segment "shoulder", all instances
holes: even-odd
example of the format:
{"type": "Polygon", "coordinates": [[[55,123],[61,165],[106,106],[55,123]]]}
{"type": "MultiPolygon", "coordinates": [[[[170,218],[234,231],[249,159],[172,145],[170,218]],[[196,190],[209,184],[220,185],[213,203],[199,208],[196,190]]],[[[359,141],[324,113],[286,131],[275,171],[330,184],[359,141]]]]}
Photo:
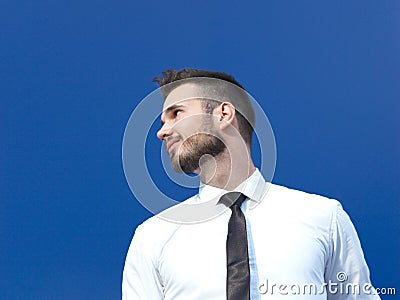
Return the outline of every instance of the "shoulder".
{"type": "Polygon", "coordinates": [[[332,209],[336,210],[340,203],[338,200],[317,194],[295,189],[280,185],[275,184],[271,184],[266,194],[266,199],[275,202],[280,202],[284,204],[288,204],[292,205],[296,207],[300,206],[304,206],[308,207],[313,206],[328,209],[332,209]]]}
{"type": "Polygon", "coordinates": [[[338,209],[341,209],[341,205],[338,200],[330,198],[324,196],[303,191],[275,184],[269,184],[269,187],[266,192],[261,204],[268,210],[272,210],[290,217],[300,218],[305,220],[313,220],[317,222],[320,221],[328,226],[336,219],[338,209]]]}
{"type": "Polygon", "coordinates": [[[168,218],[164,217],[168,212],[173,211],[186,204],[191,203],[196,196],[190,198],[159,213],[149,218],[137,226],[134,235],[132,242],[138,246],[146,248],[146,249],[161,250],[168,240],[172,238],[175,233],[182,225],[182,224],[175,222],[169,221],[168,218]]]}

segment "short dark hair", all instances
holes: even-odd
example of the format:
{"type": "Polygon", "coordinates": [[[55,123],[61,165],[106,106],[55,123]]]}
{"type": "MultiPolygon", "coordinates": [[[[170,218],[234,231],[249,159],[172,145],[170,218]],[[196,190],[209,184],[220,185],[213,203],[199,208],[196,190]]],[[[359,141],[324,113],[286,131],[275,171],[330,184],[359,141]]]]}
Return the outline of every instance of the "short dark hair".
{"type": "MultiPolygon", "coordinates": [[[[246,108],[247,113],[246,118],[237,109],[236,112],[239,127],[239,131],[246,143],[251,147],[252,139],[252,134],[254,130],[255,118],[253,109],[248,95],[242,85],[232,76],[226,73],[222,72],[189,68],[185,68],[180,70],[169,69],[163,72],[162,73],[162,77],[157,77],[153,78],[154,82],[158,83],[159,87],[166,86],[168,85],[168,88],[162,91],[164,99],[166,98],[171,91],[176,88],[179,84],[175,85],[170,85],[171,83],[190,78],[213,78],[226,81],[238,87],[237,91],[240,91],[240,100],[246,108]]],[[[204,99],[202,103],[204,111],[211,114],[214,109],[221,103],[218,100],[204,99]]]]}

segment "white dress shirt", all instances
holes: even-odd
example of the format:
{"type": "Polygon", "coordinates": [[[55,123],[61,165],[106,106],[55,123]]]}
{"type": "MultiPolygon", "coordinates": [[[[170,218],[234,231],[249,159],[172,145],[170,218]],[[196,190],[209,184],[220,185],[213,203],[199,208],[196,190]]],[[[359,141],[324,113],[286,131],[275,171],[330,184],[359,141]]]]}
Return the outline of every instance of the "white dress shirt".
{"type": "MultiPolygon", "coordinates": [[[[241,208],[246,217],[251,281],[250,286],[251,299],[380,299],[370,284],[369,273],[355,228],[338,201],[265,182],[260,172],[256,170],[247,180],[236,189],[248,197],[241,208]]],[[[122,290],[122,299],[127,300],[146,299],[201,300],[226,299],[226,239],[229,219],[231,214],[230,209],[225,209],[218,216],[207,221],[190,224],[181,224],[170,222],[155,215],[137,227],[127,254],[123,275],[122,290]]],[[[212,186],[202,185],[199,190],[199,194],[187,200],[186,203],[202,203],[226,192],[212,186]]]]}

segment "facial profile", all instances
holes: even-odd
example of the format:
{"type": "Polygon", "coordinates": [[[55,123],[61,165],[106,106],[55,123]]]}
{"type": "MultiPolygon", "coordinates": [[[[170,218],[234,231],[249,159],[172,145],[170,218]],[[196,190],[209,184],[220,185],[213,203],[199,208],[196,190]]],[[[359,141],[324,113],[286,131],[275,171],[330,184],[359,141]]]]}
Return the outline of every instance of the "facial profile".
{"type": "MultiPolygon", "coordinates": [[[[217,131],[213,128],[209,127],[213,123],[205,121],[202,125],[206,127],[200,132],[194,133],[182,141],[182,143],[178,147],[171,150],[170,155],[172,168],[177,172],[182,172],[188,174],[195,173],[200,167],[200,160],[208,155],[215,157],[226,149],[226,147],[224,143],[218,135],[217,131]]],[[[208,118],[205,115],[204,118],[208,118]]]]}
{"type": "MultiPolygon", "coordinates": [[[[165,80],[158,82],[160,87],[146,97],[131,115],[124,134],[123,151],[123,163],[125,175],[132,192],[144,207],[157,214],[168,207],[172,207],[180,202],[164,193],[156,183],[165,175],[151,176],[151,169],[158,163],[153,151],[149,152],[147,147],[148,135],[153,133],[155,122],[161,122],[157,136],[163,143],[156,144],[161,153],[162,166],[168,179],[182,187],[193,189],[198,187],[199,183],[219,187],[225,190],[234,190],[244,177],[240,174],[250,175],[254,169],[251,159],[251,136],[255,113],[248,112],[254,104],[258,111],[258,126],[263,129],[255,134],[258,142],[268,146],[268,151],[260,151],[265,154],[260,161],[261,168],[271,179],[275,169],[275,143],[270,125],[262,109],[253,98],[236,83],[225,76],[221,78],[202,77],[188,78],[173,73],[163,76],[165,80]],[[143,135],[145,143],[143,148],[138,142],[138,138],[142,139],[143,135]],[[186,176],[183,174],[192,172],[199,176],[186,176]],[[247,126],[240,119],[245,121],[252,126],[247,126]]],[[[219,214],[206,204],[203,209],[191,206],[183,211],[164,214],[161,218],[180,223],[202,222],[219,214]]]]}
{"type": "Polygon", "coordinates": [[[202,108],[201,99],[194,99],[192,100],[182,101],[178,106],[176,103],[164,110],[163,122],[163,126],[158,133],[158,137],[163,140],[166,150],[170,156],[172,168],[177,172],[189,174],[194,173],[198,173],[200,168],[200,161],[208,156],[215,157],[227,148],[218,132],[218,128],[214,124],[213,115],[205,112],[202,108]],[[171,122],[171,126],[165,130],[166,122],[171,122]]]}

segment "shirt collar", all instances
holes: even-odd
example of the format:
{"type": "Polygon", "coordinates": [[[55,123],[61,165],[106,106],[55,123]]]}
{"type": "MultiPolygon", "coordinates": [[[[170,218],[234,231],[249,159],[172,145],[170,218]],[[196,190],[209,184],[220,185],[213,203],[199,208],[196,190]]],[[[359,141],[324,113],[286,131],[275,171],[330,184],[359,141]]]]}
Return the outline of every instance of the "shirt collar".
{"type": "MultiPolygon", "coordinates": [[[[261,202],[266,188],[266,184],[265,180],[262,175],[257,168],[254,173],[243,182],[236,188],[232,191],[241,192],[251,200],[257,203],[261,202]]],[[[200,184],[198,198],[200,202],[205,202],[214,199],[218,202],[219,198],[223,195],[229,191],[205,184],[200,184]]]]}

